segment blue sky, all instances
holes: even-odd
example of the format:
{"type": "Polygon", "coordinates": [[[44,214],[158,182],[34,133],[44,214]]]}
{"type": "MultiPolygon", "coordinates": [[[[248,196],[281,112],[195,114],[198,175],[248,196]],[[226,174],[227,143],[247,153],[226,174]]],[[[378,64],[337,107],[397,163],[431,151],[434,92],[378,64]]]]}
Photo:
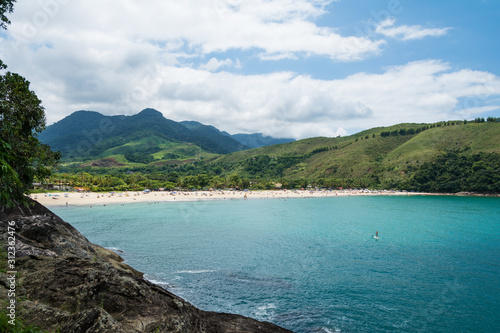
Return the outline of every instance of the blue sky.
{"type": "Polygon", "coordinates": [[[362,0],[187,0],[183,1],[135,0],[80,1],[72,0],[23,0],[16,4],[9,29],[0,36],[0,58],[9,65],[9,70],[20,73],[32,82],[32,88],[43,101],[49,125],[78,110],[92,110],[107,114],[134,114],[147,107],[156,108],[173,121],[195,120],[232,133],[262,132],[271,136],[300,138],[351,134],[363,129],[405,122],[425,122],[493,116],[500,117],[500,68],[499,61],[500,3],[496,1],[362,0]]]}

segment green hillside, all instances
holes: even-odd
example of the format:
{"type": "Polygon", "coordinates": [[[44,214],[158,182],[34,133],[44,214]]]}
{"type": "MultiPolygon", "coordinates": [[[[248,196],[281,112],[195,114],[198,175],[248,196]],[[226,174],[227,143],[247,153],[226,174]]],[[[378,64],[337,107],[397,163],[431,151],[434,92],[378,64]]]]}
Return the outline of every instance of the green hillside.
{"type": "Polygon", "coordinates": [[[159,166],[169,164],[182,164],[200,160],[207,159],[219,156],[218,154],[211,153],[204,150],[195,144],[187,142],[177,142],[169,140],[153,132],[145,131],[141,131],[120,139],[112,138],[113,144],[109,144],[109,140],[103,142],[93,147],[99,154],[71,160],[63,160],[62,167],[63,171],[77,172],[81,168],[105,168],[123,169],[140,168],[149,165],[158,167],[159,166]]]}
{"type": "MultiPolygon", "coordinates": [[[[119,177],[131,171],[153,179],[160,185],[168,181],[169,186],[195,188],[229,186],[234,187],[272,188],[277,183],[289,188],[312,186],[330,188],[334,187],[396,189],[437,192],[458,192],[462,191],[500,193],[500,122],[495,117],[486,121],[479,119],[474,122],[455,121],[432,124],[400,124],[389,127],[374,128],[347,137],[327,138],[321,137],[235,152],[224,155],[210,153],[191,143],[173,142],[151,132],[143,131],[126,138],[123,144],[114,143],[110,149],[101,149],[101,153],[84,162],[63,166],[61,172],[77,173],[82,172],[108,174],[119,177]]],[[[129,180],[123,178],[124,184],[129,180]]]]}
{"type": "Polygon", "coordinates": [[[432,163],[448,153],[457,152],[464,156],[471,156],[481,153],[491,153],[500,158],[500,122],[465,123],[456,121],[436,124],[401,124],[385,128],[374,128],[348,137],[336,138],[312,138],[291,143],[238,152],[223,156],[211,162],[214,166],[224,169],[227,174],[236,173],[242,177],[271,177],[292,180],[307,179],[336,184],[382,187],[386,188],[397,187],[411,181],[412,174],[426,163],[432,163]]]}
{"type": "Polygon", "coordinates": [[[248,148],[237,141],[221,133],[217,130],[207,127],[191,130],[181,124],[163,117],[161,113],[153,109],[146,109],[135,115],[129,116],[105,116],[99,113],[90,111],[77,111],[58,122],[47,127],[39,136],[40,141],[50,146],[53,150],[62,152],[63,161],[79,161],[91,159],[97,157],[105,157],[109,155],[111,149],[116,150],[110,154],[128,154],[132,159],[126,159],[132,162],[149,164],[156,159],[149,155],[159,153],[163,149],[171,149],[171,145],[164,146],[166,142],[184,145],[193,144],[206,153],[219,154],[224,154],[248,148]],[[136,156],[139,152],[141,157],[136,156]]]}

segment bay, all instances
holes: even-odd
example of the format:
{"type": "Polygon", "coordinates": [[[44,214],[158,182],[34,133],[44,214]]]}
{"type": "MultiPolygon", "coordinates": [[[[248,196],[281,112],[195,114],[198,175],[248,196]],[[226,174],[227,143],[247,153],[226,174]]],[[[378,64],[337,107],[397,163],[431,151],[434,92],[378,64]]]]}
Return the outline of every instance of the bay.
{"type": "Polygon", "coordinates": [[[236,313],[275,323],[298,333],[321,332],[499,332],[500,326],[500,198],[430,196],[359,197],[353,196],[306,199],[269,199],[174,202],[84,207],[52,207],[53,211],[75,227],[92,242],[119,251],[128,264],[145,273],[146,277],[204,310],[236,313]],[[372,238],[377,230],[380,239],[372,238]]]}

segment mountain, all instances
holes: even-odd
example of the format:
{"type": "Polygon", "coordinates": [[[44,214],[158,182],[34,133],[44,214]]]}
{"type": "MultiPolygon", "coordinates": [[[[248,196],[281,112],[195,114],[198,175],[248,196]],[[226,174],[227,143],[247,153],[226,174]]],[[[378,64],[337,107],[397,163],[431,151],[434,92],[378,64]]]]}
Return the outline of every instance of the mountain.
{"type": "Polygon", "coordinates": [[[225,142],[237,142],[234,151],[238,151],[247,149],[251,148],[251,147],[241,143],[233,138],[226,132],[222,132],[213,126],[209,125],[205,125],[195,121],[183,121],[179,123],[197,135],[201,137],[209,138],[217,143],[222,144],[228,144],[225,142]]]}
{"type": "Polygon", "coordinates": [[[266,146],[288,143],[296,141],[295,139],[289,138],[274,138],[269,136],[265,136],[261,133],[257,133],[253,134],[237,134],[231,135],[232,138],[243,144],[252,148],[258,148],[266,146]]]}
{"type": "Polygon", "coordinates": [[[236,134],[232,135],[224,131],[220,131],[213,126],[205,125],[195,121],[183,121],[179,123],[190,129],[194,131],[200,130],[202,131],[211,129],[217,131],[217,132],[230,137],[234,139],[242,144],[251,148],[256,148],[278,144],[287,143],[292,142],[297,140],[290,138],[274,138],[269,136],[265,136],[261,133],[247,134],[236,134]]]}
{"type": "Polygon", "coordinates": [[[431,192],[463,192],[500,193],[500,118],[477,119],[473,121],[450,121],[431,124],[399,124],[394,126],[373,128],[350,136],[333,138],[319,137],[251,149],[214,127],[195,122],[185,122],[179,123],[166,119],[157,110],[147,109],[134,116],[104,116],[96,112],[79,111],[49,127],[40,136],[41,141],[62,152],[64,157],[60,172],[75,172],[96,170],[100,173],[108,173],[118,168],[122,173],[127,170],[156,174],[156,179],[194,188],[200,184],[209,185],[214,178],[213,188],[230,179],[234,187],[238,178],[257,188],[273,186],[274,181],[289,187],[304,187],[310,185],[332,187],[367,187],[388,189],[393,188],[431,192]]]}
{"type": "Polygon", "coordinates": [[[135,115],[131,116],[107,116],[91,111],[78,111],[50,126],[39,135],[39,139],[50,146],[53,150],[60,151],[65,159],[78,159],[96,157],[106,157],[114,155],[128,156],[137,162],[142,159],[149,162],[160,159],[167,154],[175,159],[183,155],[218,154],[225,154],[250,148],[221,133],[216,129],[205,126],[192,130],[181,124],[163,117],[161,113],[153,109],[146,109],[135,115]],[[180,149],[180,154],[172,151],[173,147],[180,149]],[[139,155],[146,159],[136,157],[139,155]]]}

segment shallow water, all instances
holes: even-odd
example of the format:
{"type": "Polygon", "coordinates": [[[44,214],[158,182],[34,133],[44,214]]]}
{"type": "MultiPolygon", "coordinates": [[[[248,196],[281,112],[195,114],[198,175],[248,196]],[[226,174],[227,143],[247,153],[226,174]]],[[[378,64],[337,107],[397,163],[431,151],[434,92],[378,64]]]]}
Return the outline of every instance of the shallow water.
{"type": "Polygon", "coordinates": [[[128,264],[145,273],[147,277],[204,310],[236,313],[275,323],[299,333],[316,332],[499,332],[500,326],[500,198],[443,197],[344,197],[305,199],[230,200],[118,205],[86,207],[56,207],[52,210],[74,226],[95,244],[121,251],[128,264]],[[371,238],[377,230],[381,239],[371,238]]]}

